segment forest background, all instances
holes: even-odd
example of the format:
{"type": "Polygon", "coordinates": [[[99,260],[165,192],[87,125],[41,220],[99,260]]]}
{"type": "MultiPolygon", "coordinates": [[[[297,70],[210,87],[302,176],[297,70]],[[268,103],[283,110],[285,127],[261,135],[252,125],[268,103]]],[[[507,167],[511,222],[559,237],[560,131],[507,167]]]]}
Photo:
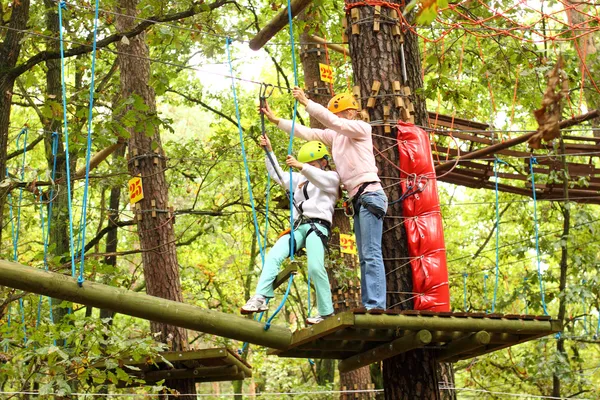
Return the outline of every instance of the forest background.
{"type": "MultiPolygon", "coordinates": [[[[282,31],[258,52],[249,51],[247,41],[284,6],[262,1],[200,3],[141,0],[134,26],[144,32],[151,65],[150,85],[157,94],[157,114],[137,95],[122,97],[118,46],[132,39],[123,36],[99,46],[95,68],[92,148],[94,153],[130,138],[129,128],[161,137],[151,143],[165,163],[166,186],[175,218],[174,229],[183,301],[190,304],[234,314],[251,294],[261,268],[261,245],[271,245],[290,220],[283,192],[267,179],[263,151],[257,145],[261,122],[256,107],[260,81],[276,85],[270,104],[281,116],[292,117],[293,103],[288,90],[293,84],[293,65],[289,33],[282,31]],[[261,237],[256,235],[242,156],[227,57],[227,38],[233,39],[230,47],[247,160],[261,237]]],[[[493,303],[496,312],[560,315],[565,327],[562,333],[453,365],[458,398],[502,398],[510,394],[551,395],[559,380],[564,397],[599,398],[599,287],[598,206],[560,199],[535,203],[539,233],[539,266],[534,221],[534,203],[530,197],[439,183],[444,222],[453,311],[490,312],[493,303]],[[493,287],[497,264],[500,278],[496,294],[493,287]],[[500,210],[497,226],[496,201],[500,210]]],[[[426,101],[428,111],[490,124],[500,141],[538,128],[532,111],[540,108],[547,76],[561,56],[569,87],[561,115],[566,119],[598,108],[600,59],[596,52],[600,7],[592,3],[564,1],[466,1],[450,5],[429,25],[418,27],[424,87],[415,93],[426,101]],[[574,15],[586,21],[572,21],[574,15]]],[[[2,158],[8,177],[3,183],[2,258],[57,271],[70,271],[68,250],[47,233],[48,215],[47,187],[35,183],[52,181],[52,132],[64,132],[62,115],[66,111],[70,137],[69,150],[72,172],[84,167],[87,131],[94,14],[93,4],[67,2],[62,14],[66,49],[86,49],[65,59],[66,110],[61,99],[60,58],[47,56],[58,50],[57,3],[52,1],[26,1],[1,1],[0,34],[3,39],[0,87],[5,90],[8,80],[15,84],[1,102],[2,158]]],[[[0,392],[38,390],[42,393],[99,392],[133,392],[105,383],[134,380],[117,361],[122,354],[155,354],[165,347],[154,341],[147,322],[119,314],[107,315],[88,307],[53,304],[38,296],[0,287],[0,392]],[[111,373],[92,366],[101,361],[116,368],[111,373]]],[[[86,225],[84,278],[137,291],[145,290],[140,244],[126,188],[131,175],[123,148],[91,171],[86,221],[81,225],[84,180],[73,180],[74,241],[86,225]],[[110,232],[118,232],[116,248],[106,248],[110,232]]],[[[246,359],[254,366],[254,377],[242,384],[208,383],[199,386],[200,393],[306,392],[338,389],[336,370],[300,360],[267,356],[265,350],[252,345],[246,359]]],[[[309,8],[319,19],[294,23],[296,37],[306,29],[318,31],[334,44],[342,42],[343,3],[323,0],[309,8]]],[[[277,322],[299,327],[307,313],[306,274],[302,271],[277,322]]],[[[352,87],[349,57],[325,49],[334,72],[334,83],[319,94],[340,93],[352,87]]],[[[121,2],[104,0],[98,21],[98,43],[123,31],[116,26],[121,2]]],[[[242,343],[190,331],[189,347],[202,348],[224,345],[241,349],[242,343]]],[[[571,135],[600,137],[597,119],[566,130],[571,135]]],[[[283,159],[288,147],[286,135],[269,126],[276,153],[283,159]]],[[[526,160],[505,157],[500,168],[528,174],[526,160]]],[[[329,263],[334,276],[358,280],[357,272],[336,261],[329,263]]],[[[559,170],[535,183],[560,185],[569,174],[559,170]]],[[[598,166],[597,154],[569,155],[568,160],[598,166]]],[[[590,186],[585,176],[567,183],[572,189],[590,186]]],[[[377,364],[371,368],[375,388],[382,388],[377,364]]],[[[430,136],[441,146],[453,146],[446,136],[430,136]]],[[[545,154],[560,159],[558,141],[545,154]]],[[[66,193],[64,182],[54,185],[57,199],[66,193]]],[[[308,123],[308,117],[300,110],[297,121],[308,123]]],[[[56,209],[56,215],[65,216],[66,209],[56,209]]],[[[159,392],[158,386],[142,390],[159,392]]]]}

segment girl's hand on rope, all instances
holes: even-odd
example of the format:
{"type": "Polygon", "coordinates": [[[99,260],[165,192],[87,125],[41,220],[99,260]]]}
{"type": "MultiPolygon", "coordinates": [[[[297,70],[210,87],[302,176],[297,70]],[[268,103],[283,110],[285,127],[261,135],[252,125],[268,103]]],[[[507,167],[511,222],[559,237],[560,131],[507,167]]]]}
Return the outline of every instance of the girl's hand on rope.
{"type": "Polygon", "coordinates": [[[270,108],[267,102],[265,100],[265,107],[261,108],[259,106],[259,112],[262,112],[267,118],[270,122],[276,125],[278,125],[280,120],[280,118],[276,116],[270,108]]]}
{"type": "Polygon", "coordinates": [[[305,107],[308,103],[308,99],[305,94],[303,90],[299,87],[298,88],[297,86],[293,88],[292,93],[293,97],[301,104],[305,107]]]}
{"type": "Polygon", "coordinates": [[[286,162],[287,166],[295,168],[299,170],[302,170],[304,164],[296,160],[293,156],[289,155],[286,158],[286,162]]]}
{"type": "Polygon", "coordinates": [[[272,152],[272,148],[271,143],[268,137],[266,135],[264,136],[260,136],[259,141],[259,143],[261,147],[266,148],[267,151],[272,152]]]}

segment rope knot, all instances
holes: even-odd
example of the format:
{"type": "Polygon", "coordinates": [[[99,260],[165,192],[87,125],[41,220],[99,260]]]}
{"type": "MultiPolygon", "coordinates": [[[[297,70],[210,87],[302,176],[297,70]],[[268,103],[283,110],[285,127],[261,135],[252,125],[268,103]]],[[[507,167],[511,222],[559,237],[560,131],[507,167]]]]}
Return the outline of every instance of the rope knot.
{"type": "Polygon", "coordinates": [[[82,287],[83,283],[84,283],[84,279],[82,275],[80,275],[77,280],[78,286],[81,287],[82,287]]]}
{"type": "Polygon", "coordinates": [[[60,1],[59,3],[59,7],[62,9],[66,9],[65,10],[67,9],[66,1],[60,1]]]}
{"type": "Polygon", "coordinates": [[[226,45],[228,46],[232,44],[233,40],[229,37],[227,37],[226,40],[226,45]]]}
{"type": "Polygon", "coordinates": [[[531,157],[530,160],[531,164],[538,164],[538,162],[536,157],[531,157]]]}
{"type": "Polygon", "coordinates": [[[266,331],[270,328],[271,324],[270,322],[266,322],[265,325],[264,330],[266,331]]]}
{"type": "Polygon", "coordinates": [[[467,278],[469,274],[465,272],[464,273],[463,271],[462,276],[466,278],[466,276],[467,278]]]}

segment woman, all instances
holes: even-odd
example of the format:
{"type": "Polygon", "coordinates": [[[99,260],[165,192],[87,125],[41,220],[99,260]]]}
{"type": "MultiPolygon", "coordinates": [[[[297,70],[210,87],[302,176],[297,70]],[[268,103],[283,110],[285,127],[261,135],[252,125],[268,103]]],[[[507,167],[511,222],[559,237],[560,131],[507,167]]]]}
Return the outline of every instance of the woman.
{"type": "MultiPolygon", "coordinates": [[[[305,140],[318,140],[331,148],[334,162],[342,183],[351,197],[354,208],[354,227],[361,268],[361,294],[363,306],[368,310],[377,309],[386,310],[386,288],[385,271],[381,249],[383,218],[387,210],[388,201],[381,185],[373,153],[372,130],[368,123],[356,119],[358,111],[358,104],[352,95],[342,94],[334,96],[329,102],[327,108],[307,99],[302,89],[296,86],[293,90],[293,97],[306,107],[308,114],[321,122],[327,129],[313,129],[295,123],[295,135],[305,140]]],[[[267,104],[261,110],[270,121],[286,132],[291,133],[292,122],[277,117],[267,104]]]]}
{"type": "MultiPolygon", "coordinates": [[[[318,316],[307,319],[307,323],[314,324],[333,314],[333,309],[330,286],[324,262],[325,250],[330,231],[334,208],[337,201],[340,181],[338,174],[329,168],[329,154],[325,145],[316,141],[311,141],[302,146],[298,153],[298,160],[288,154],[285,164],[300,171],[292,174],[292,186],[294,190],[294,202],[296,209],[294,216],[294,250],[304,247],[307,255],[308,273],[315,287],[317,302],[318,316]]],[[[290,254],[290,233],[281,236],[268,253],[255,293],[240,310],[243,315],[268,310],[267,299],[274,297],[273,284],[282,263],[290,254]]],[[[271,178],[286,189],[290,188],[289,173],[284,172],[278,165],[268,137],[263,136],[259,144],[267,150],[266,165],[271,178]]]]}

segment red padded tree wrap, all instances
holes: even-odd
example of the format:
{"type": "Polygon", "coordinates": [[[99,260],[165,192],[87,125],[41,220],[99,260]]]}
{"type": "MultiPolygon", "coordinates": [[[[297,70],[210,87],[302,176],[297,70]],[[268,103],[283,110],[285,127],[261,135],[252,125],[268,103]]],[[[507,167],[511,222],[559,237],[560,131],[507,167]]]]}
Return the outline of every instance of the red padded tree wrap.
{"type": "Polygon", "coordinates": [[[436,176],[432,159],[429,139],[426,132],[412,124],[399,121],[397,138],[400,156],[401,184],[404,193],[418,189],[416,193],[410,194],[403,201],[403,214],[408,243],[409,257],[416,257],[410,262],[413,277],[414,309],[443,312],[450,310],[450,305],[447,264],[442,221],[438,196],[436,176]]]}

